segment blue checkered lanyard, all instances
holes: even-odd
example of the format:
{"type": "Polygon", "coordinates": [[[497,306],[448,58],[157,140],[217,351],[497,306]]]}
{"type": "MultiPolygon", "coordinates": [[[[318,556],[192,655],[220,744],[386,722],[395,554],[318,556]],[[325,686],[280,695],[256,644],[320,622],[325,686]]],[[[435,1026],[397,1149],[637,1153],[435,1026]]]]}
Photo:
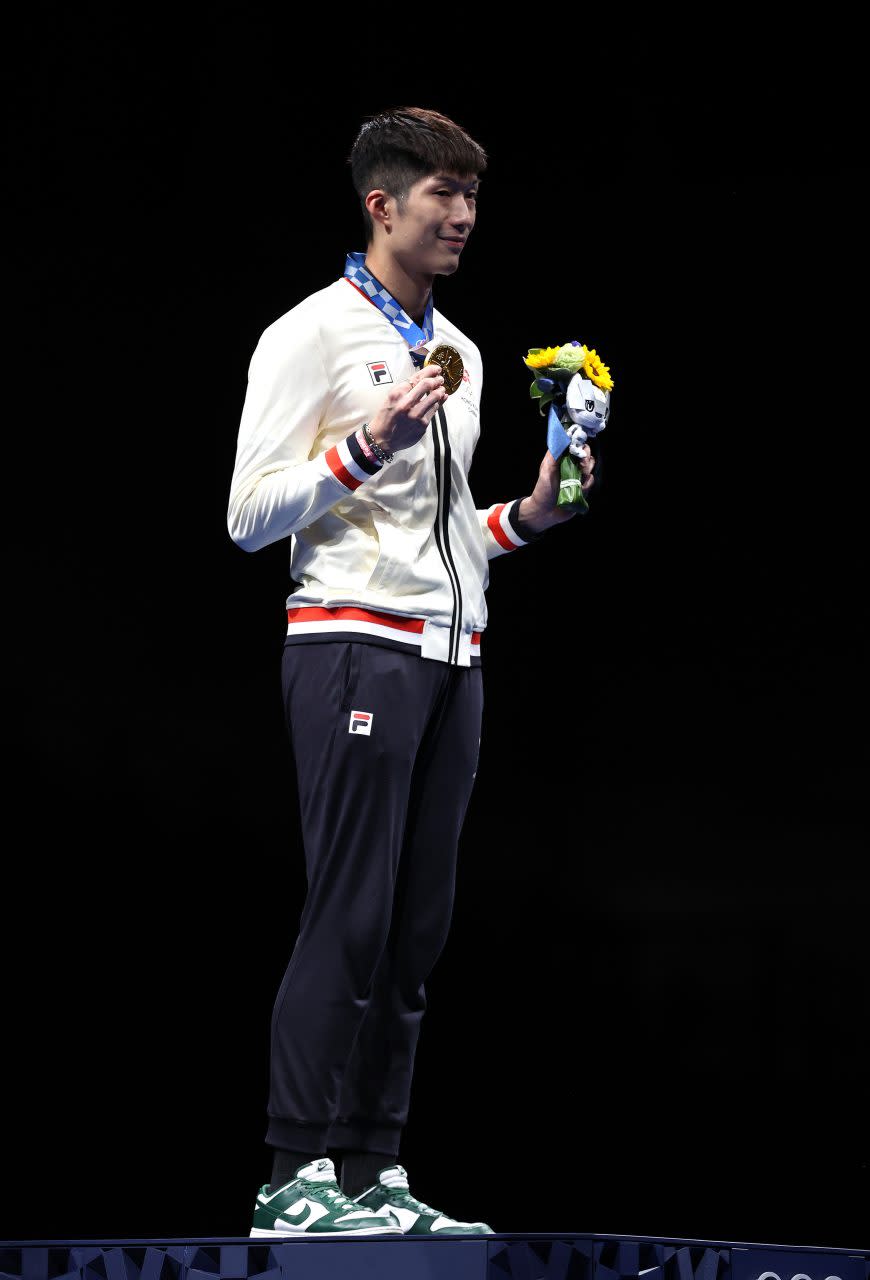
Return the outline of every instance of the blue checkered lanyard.
{"type": "Polygon", "coordinates": [[[422,365],[428,353],[424,345],[434,338],[433,311],[433,295],[430,289],[422,328],[414,321],[364,264],[365,252],[349,252],[346,257],[344,276],[377,307],[381,310],[390,322],[402,335],[409,344],[411,358],[418,367],[422,365]]]}

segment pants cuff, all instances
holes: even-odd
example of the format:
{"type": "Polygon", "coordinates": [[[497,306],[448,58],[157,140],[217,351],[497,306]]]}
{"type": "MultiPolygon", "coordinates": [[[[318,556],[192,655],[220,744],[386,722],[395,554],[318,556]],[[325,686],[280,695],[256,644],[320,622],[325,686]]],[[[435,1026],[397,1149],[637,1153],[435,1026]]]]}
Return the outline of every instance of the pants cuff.
{"type": "Polygon", "coordinates": [[[396,1158],[398,1155],[402,1130],[398,1128],[386,1126],[372,1126],[350,1122],[336,1122],[329,1127],[327,1138],[327,1144],[330,1149],[373,1152],[396,1158]]]}
{"type": "Polygon", "coordinates": [[[305,1123],[272,1116],[268,1122],[265,1141],[270,1146],[298,1152],[309,1152],[313,1155],[326,1153],[328,1126],[305,1123]]]}

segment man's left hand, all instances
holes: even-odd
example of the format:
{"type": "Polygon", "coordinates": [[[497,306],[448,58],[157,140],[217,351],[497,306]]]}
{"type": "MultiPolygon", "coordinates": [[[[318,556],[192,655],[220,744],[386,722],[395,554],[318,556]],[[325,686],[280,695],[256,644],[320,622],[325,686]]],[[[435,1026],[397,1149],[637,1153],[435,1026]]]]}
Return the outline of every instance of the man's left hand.
{"type": "MultiPolygon", "coordinates": [[[[540,532],[556,524],[563,523],[578,514],[577,508],[556,506],[560,489],[560,469],[561,459],[555,459],[548,448],[540,465],[536,486],[531,495],[520,502],[518,512],[521,520],[534,532],[540,532]]],[[[593,471],[595,460],[587,443],[583,455],[577,459],[582,474],[581,489],[585,495],[594,483],[593,471]]]]}

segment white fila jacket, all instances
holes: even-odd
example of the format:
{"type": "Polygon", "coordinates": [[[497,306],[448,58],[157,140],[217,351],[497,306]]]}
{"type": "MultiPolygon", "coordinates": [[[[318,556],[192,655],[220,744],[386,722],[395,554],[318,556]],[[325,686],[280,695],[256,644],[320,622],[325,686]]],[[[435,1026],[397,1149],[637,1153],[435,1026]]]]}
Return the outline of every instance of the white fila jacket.
{"type": "Polygon", "coordinates": [[[478,436],[483,363],[477,346],[433,306],[434,336],[427,349],[446,341],[460,352],[465,368],[461,387],[446,400],[417,444],[379,465],[360,431],[384,403],[385,389],[408,378],[415,370],[407,341],[381,310],[344,275],[299,303],[264,329],[250,362],[228,509],[228,531],[234,542],[251,553],[282,538],[291,537],[290,577],[300,586],[287,597],[288,643],[338,639],[367,640],[460,666],[480,664],[480,638],[487,624],[488,561],[542,537],[520,527],[517,498],[476,510],[467,479],[478,436]]]}

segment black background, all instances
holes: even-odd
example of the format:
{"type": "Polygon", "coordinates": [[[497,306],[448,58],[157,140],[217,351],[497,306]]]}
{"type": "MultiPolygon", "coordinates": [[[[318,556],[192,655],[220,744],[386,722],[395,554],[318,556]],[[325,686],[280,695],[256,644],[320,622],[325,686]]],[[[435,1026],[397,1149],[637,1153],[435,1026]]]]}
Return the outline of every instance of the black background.
{"type": "Polygon", "coordinates": [[[394,105],[428,105],[458,120],[489,152],[476,227],[455,276],[436,280],[435,303],[480,345],[484,361],[482,432],[470,478],[478,507],[531,491],[546,440],[520,357],[530,347],[581,338],[608,362],[616,384],[590,513],[491,565],[482,758],[462,840],[453,931],[431,979],[402,1158],[422,1199],[506,1231],[589,1231],[856,1246],[868,1243],[866,856],[859,838],[863,738],[862,400],[865,291],[857,270],[866,230],[853,30],[764,36],[728,25],[603,29],[586,13],[527,14],[506,33],[472,36],[465,16],[372,10],[310,28],[233,6],[198,20],[86,7],[75,13],[33,8],[8,42],[13,291],[7,458],[8,701],[26,700],[16,731],[3,914],[3,1186],[2,1237],[247,1235],[255,1191],[271,1172],[265,1135],[269,1017],[302,910],[304,877],[278,680],[289,545],[246,555],[226,535],[226,508],[248,362],[263,327],[343,271],[345,252],[366,247],[345,159],[363,117],[394,105]]]}

